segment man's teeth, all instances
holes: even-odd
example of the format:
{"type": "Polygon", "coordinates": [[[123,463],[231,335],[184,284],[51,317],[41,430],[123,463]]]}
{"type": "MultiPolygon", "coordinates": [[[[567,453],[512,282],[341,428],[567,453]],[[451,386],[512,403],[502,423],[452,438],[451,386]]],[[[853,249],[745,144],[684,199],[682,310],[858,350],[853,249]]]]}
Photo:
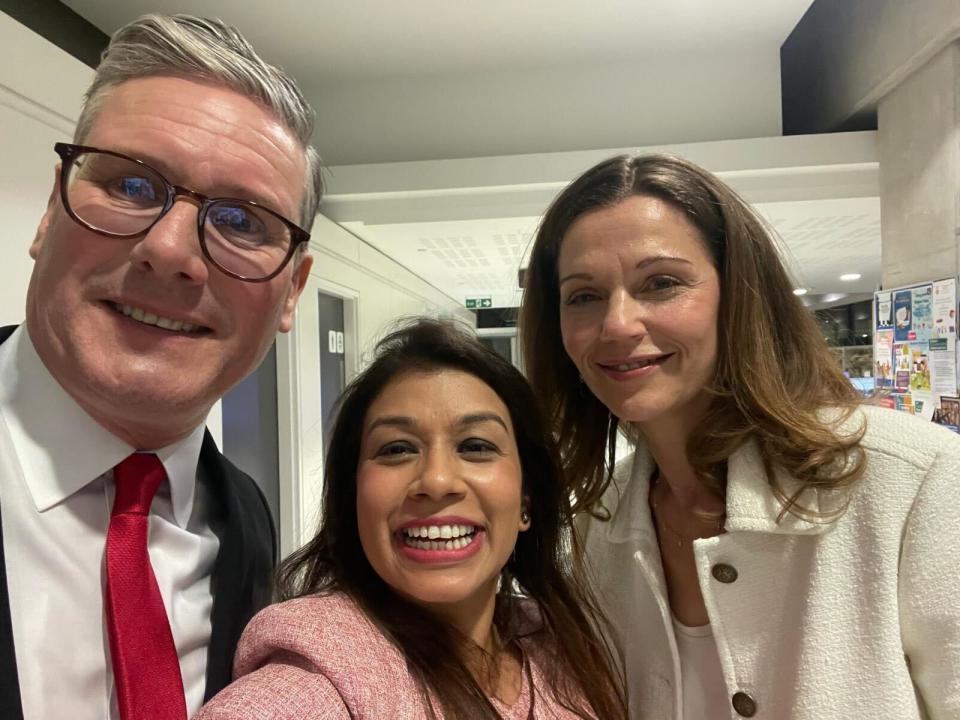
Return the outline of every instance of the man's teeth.
{"type": "Polygon", "coordinates": [[[654,358],[652,359],[644,360],[628,363],[623,363],[613,366],[618,371],[623,372],[648,366],[657,362],[660,358],[654,358]]]}
{"type": "Polygon", "coordinates": [[[456,550],[464,548],[474,541],[477,528],[473,526],[458,525],[420,526],[407,528],[402,531],[402,536],[407,546],[425,550],[456,550]]]}
{"type": "Polygon", "coordinates": [[[145,324],[157,326],[163,329],[179,332],[194,332],[198,330],[199,326],[192,324],[155,315],[144,311],[139,308],[126,305],[114,304],[114,308],[125,315],[145,324]]]}

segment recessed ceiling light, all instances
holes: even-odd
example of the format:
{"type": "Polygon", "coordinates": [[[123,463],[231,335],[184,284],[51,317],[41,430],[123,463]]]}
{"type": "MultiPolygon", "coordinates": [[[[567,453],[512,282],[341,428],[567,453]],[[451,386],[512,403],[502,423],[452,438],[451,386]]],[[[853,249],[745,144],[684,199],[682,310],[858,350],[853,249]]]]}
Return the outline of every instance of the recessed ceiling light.
{"type": "Polygon", "coordinates": [[[838,278],[842,281],[846,282],[850,282],[858,280],[862,277],[860,273],[847,273],[842,275],[838,278]]]}
{"type": "Polygon", "coordinates": [[[798,296],[801,296],[807,294],[808,290],[807,289],[802,287],[799,287],[794,289],[793,293],[798,296]]]}

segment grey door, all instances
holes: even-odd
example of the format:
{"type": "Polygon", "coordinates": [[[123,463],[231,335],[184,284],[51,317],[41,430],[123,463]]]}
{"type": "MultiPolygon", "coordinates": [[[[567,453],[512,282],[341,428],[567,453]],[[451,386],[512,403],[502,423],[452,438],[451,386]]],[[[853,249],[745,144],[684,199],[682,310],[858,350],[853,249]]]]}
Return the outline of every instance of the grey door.
{"type": "Polygon", "coordinates": [[[279,531],[280,515],[278,413],[276,348],[273,344],[259,368],[228,392],[222,399],[223,439],[222,453],[239,468],[251,476],[264,493],[279,531]]]}

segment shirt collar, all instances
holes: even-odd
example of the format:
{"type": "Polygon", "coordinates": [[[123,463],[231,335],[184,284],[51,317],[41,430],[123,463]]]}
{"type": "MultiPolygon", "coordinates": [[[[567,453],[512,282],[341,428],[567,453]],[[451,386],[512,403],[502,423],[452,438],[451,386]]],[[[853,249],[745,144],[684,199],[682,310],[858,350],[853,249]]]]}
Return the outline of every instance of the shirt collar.
{"type": "MultiPolygon", "coordinates": [[[[0,413],[5,421],[26,483],[38,511],[43,512],[66,499],[109,470],[136,450],[101,426],[83,410],[52,376],[38,356],[23,324],[0,347],[0,413]]],[[[164,466],[169,480],[175,522],[183,529],[188,523],[194,504],[197,466],[205,428],[200,425],[184,439],[155,451],[164,466]]]]}
{"type": "MultiPolygon", "coordinates": [[[[748,441],[730,455],[728,462],[727,501],[725,529],[729,531],[748,531],[787,535],[817,535],[825,532],[833,525],[828,521],[809,521],[788,512],[780,519],[782,504],[770,487],[758,447],[754,441],[748,441]]],[[[611,488],[604,494],[604,502],[611,515],[611,521],[607,524],[608,538],[615,541],[629,539],[652,543],[656,542],[648,500],[654,462],[642,438],[637,445],[633,457],[618,465],[611,488]]],[[[844,488],[836,491],[808,487],[798,498],[798,506],[829,516],[843,509],[850,495],[844,488]]],[[[799,482],[781,470],[775,470],[776,480],[788,498],[801,486],[799,482]]]]}

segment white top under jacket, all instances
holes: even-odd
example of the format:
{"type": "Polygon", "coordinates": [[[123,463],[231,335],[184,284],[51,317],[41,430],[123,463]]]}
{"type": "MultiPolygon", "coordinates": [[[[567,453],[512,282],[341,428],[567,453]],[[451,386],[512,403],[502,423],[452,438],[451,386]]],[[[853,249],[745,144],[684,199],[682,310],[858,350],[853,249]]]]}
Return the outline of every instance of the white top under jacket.
{"type": "MultiPolygon", "coordinates": [[[[743,717],[737,706],[759,720],[956,720],[960,719],[960,438],[945,429],[893,410],[865,405],[849,422],[854,427],[865,419],[866,474],[849,494],[849,506],[841,519],[829,524],[808,522],[789,514],[778,523],[780,504],[770,490],[756,446],[748,443],[729,458],[726,534],[693,543],[699,581],[720,656],[732,718],[743,717]]],[[[603,500],[613,517],[609,522],[591,520],[581,525],[601,601],[619,635],[614,639],[625,669],[631,719],[680,720],[683,716],[678,654],[659,551],[647,501],[653,460],[643,445],[620,464],[603,500]]],[[[842,506],[844,493],[809,490],[800,498],[804,507],[825,510],[842,506]]],[[[781,485],[790,493],[797,480],[780,474],[781,485]]]]}
{"type": "Polygon", "coordinates": [[[731,704],[729,700],[715,641],[711,626],[707,625],[690,627],[684,625],[674,618],[673,624],[681,670],[683,706],[683,720],[727,720],[730,716],[731,704]]]}

